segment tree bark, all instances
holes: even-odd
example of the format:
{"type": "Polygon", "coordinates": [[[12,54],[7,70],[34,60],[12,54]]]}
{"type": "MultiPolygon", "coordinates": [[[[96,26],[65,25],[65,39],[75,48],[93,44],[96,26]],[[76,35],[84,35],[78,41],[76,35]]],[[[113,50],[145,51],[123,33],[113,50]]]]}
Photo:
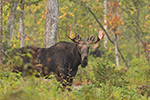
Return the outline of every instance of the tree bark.
{"type": "Polygon", "coordinates": [[[3,27],[2,20],[3,20],[2,15],[2,11],[3,5],[2,4],[2,0],[0,0],[0,66],[2,66],[3,60],[3,56],[2,51],[3,49],[2,38],[3,40],[2,35],[3,37],[2,30],[2,25],[3,27]]]}
{"type": "Polygon", "coordinates": [[[45,29],[44,40],[44,44],[45,48],[49,48],[50,47],[56,43],[56,35],[57,31],[58,19],[59,3],[58,0],[47,0],[47,8],[46,23],[45,29]]]}
{"type": "MultiPolygon", "coordinates": [[[[7,23],[7,28],[8,34],[6,35],[6,39],[9,39],[10,40],[12,36],[13,34],[14,36],[14,30],[15,24],[14,19],[15,21],[15,15],[16,9],[18,5],[18,1],[14,1],[13,5],[12,3],[12,8],[9,15],[7,23]]],[[[9,41],[8,44],[9,46],[9,41]]]]}
{"type": "Polygon", "coordinates": [[[119,57],[118,46],[118,38],[117,33],[116,35],[114,30],[113,34],[114,32],[115,40],[114,42],[115,46],[115,51],[116,59],[116,63],[117,67],[120,67],[119,61],[119,57]]]}
{"type": "MultiPolygon", "coordinates": [[[[107,18],[106,20],[107,14],[107,0],[105,0],[104,3],[104,28],[107,32],[107,18]]],[[[108,38],[106,34],[104,37],[104,48],[107,49],[108,47],[107,46],[108,38]]]]}
{"type": "Polygon", "coordinates": [[[25,38],[24,31],[24,7],[23,0],[21,0],[20,7],[21,8],[20,15],[20,29],[19,30],[21,42],[20,40],[20,47],[23,47],[25,42],[24,39],[25,38]]]}
{"type": "MultiPolygon", "coordinates": [[[[118,34],[115,33],[118,27],[115,27],[117,28],[113,30],[113,31],[115,38],[114,45],[115,43],[115,50],[116,60],[116,64],[119,69],[120,65],[119,60],[119,56],[118,43],[118,34]]],[[[118,15],[119,17],[118,8],[116,8],[116,9],[116,13],[115,11],[117,17],[118,15]]],[[[115,0],[118,1],[120,0],[115,0]]]]}

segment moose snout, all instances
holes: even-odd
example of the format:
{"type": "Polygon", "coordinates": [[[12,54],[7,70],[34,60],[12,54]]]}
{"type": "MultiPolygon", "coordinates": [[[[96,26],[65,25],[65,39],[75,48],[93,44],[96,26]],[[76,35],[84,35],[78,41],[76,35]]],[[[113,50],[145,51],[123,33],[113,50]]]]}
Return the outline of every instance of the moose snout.
{"type": "Polygon", "coordinates": [[[88,63],[88,57],[89,56],[85,55],[81,57],[83,58],[82,59],[81,63],[82,67],[85,67],[88,63]]]}
{"type": "Polygon", "coordinates": [[[88,56],[83,56],[82,59],[84,61],[88,61],[88,56]]]}

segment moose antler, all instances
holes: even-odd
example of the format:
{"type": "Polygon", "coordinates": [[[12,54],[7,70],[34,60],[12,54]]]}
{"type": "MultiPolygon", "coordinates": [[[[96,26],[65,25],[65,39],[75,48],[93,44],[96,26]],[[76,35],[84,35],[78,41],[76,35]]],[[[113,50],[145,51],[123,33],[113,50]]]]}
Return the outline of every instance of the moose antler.
{"type": "Polygon", "coordinates": [[[80,34],[76,34],[74,38],[72,38],[72,28],[70,26],[68,38],[72,40],[73,42],[78,43],[80,42],[75,40],[78,38],[80,40],[81,39],[79,35],[80,34]]]}
{"type": "Polygon", "coordinates": [[[104,36],[103,31],[99,31],[99,35],[97,36],[97,40],[95,41],[91,41],[90,44],[94,44],[101,40],[101,38],[102,40],[104,36]]]}

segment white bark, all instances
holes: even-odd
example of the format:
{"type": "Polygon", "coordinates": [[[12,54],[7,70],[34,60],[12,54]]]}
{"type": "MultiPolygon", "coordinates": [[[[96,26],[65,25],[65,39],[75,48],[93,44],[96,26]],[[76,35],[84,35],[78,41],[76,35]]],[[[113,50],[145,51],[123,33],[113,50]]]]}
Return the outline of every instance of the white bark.
{"type": "MultiPolygon", "coordinates": [[[[105,0],[104,3],[104,28],[106,31],[107,33],[107,18],[106,20],[107,14],[107,0],[105,0]]],[[[105,33],[104,40],[104,48],[107,49],[108,47],[107,46],[108,38],[106,34],[105,33]]]]}
{"type": "Polygon", "coordinates": [[[2,48],[3,50],[2,39],[2,34],[3,36],[2,31],[2,25],[3,27],[2,21],[3,17],[2,19],[2,11],[3,5],[2,4],[2,0],[0,0],[0,67],[2,65],[3,59],[2,48]]]}
{"type": "MultiPolygon", "coordinates": [[[[21,42],[20,40],[20,47],[23,47],[25,42],[24,39],[25,38],[24,31],[24,6],[22,2],[20,8],[21,8],[20,15],[20,29],[19,30],[21,42]]],[[[22,0],[22,1],[23,1],[24,0],[22,0]]]]}
{"type": "Polygon", "coordinates": [[[118,46],[118,38],[117,34],[114,33],[115,39],[114,44],[115,42],[115,51],[116,59],[116,63],[117,67],[120,67],[119,61],[119,57],[118,46]]]}
{"type": "MultiPolygon", "coordinates": [[[[7,24],[7,28],[8,34],[7,33],[6,38],[10,40],[12,36],[13,34],[14,36],[14,30],[15,24],[14,19],[15,21],[15,13],[18,5],[18,1],[16,1],[12,4],[12,8],[9,15],[7,24]]],[[[9,41],[8,44],[9,46],[9,41]]]]}
{"type": "Polygon", "coordinates": [[[47,0],[47,9],[46,24],[45,29],[44,40],[44,44],[45,48],[49,48],[50,47],[56,43],[56,36],[57,30],[58,18],[59,4],[58,0],[47,0]]]}

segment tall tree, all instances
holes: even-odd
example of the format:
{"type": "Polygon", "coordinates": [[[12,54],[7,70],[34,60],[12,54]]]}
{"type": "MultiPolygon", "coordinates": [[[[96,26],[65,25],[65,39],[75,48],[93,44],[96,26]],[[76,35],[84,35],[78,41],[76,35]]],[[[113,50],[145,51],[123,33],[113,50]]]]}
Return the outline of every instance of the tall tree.
{"type": "Polygon", "coordinates": [[[56,43],[56,35],[57,31],[58,17],[59,8],[59,4],[58,0],[47,0],[47,8],[46,23],[45,29],[44,40],[44,45],[46,48],[50,47],[56,43]]]}
{"type": "MultiPolygon", "coordinates": [[[[105,0],[104,3],[104,22],[105,26],[104,24],[104,28],[107,32],[107,17],[106,19],[107,15],[107,0],[105,0]]],[[[104,37],[104,48],[107,49],[108,47],[107,46],[108,38],[106,34],[104,37]]]]}
{"type": "MultiPolygon", "coordinates": [[[[11,10],[9,14],[7,23],[7,27],[8,35],[7,33],[6,38],[10,40],[12,35],[14,34],[15,20],[15,13],[18,5],[18,1],[14,0],[14,2],[12,4],[11,10]]],[[[8,43],[9,43],[9,42],[8,41],[8,43]]]]}
{"type": "Polygon", "coordinates": [[[113,30],[113,32],[115,40],[114,39],[115,49],[116,60],[116,64],[118,68],[120,66],[119,61],[119,57],[118,44],[118,36],[115,32],[117,31],[113,30]]]}
{"type": "Polygon", "coordinates": [[[23,47],[25,42],[24,39],[25,38],[24,31],[24,5],[23,0],[21,0],[20,5],[21,10],[20,13],[20,27],[19,31],[20,33],[20,39],[21,39],[20,43],[20,47],[23,47]]]}
{"type": "MultiPolygon", "coordinates": [[[[118,44],[118,38],[117,29],[119,25],[119,24],[115,26],[114,26],[112,30],[114,35],[115,40],[114,38],[115,50],[116,60],[116,64],[118,68],[120,65],[119,61],[119,57],[118,44]]],[[[114,18],[118,21],[120,20],[117,20],[121,18],[120,17],[118,11],[118,1],[116,1],[118,0],[114,1],[114,6],[111,7],[115,7],[111,9],[115,9],[113,13],[113,10],[112,10],[114,18]]]]}
{"type": "Polygon", "coordinates": [[[2,64],[2,60],[3,56],[2,52],[3,48],[2,41],[2,25],[3,27],[2,21],[3,17],[2,19],[2,11],[3,5],[2,4],[2,0],[0,0],[0,67],[2,64]]]}
{"type": "Polygon", "coordinates": [[[121,35],[121,30],[119,30],[119,26],[121,26],[122,25],[121,12],[119,12],[118,8],[119,2],[116,0],[112,1],[110,0],[109,3],[109,8],[110,14],[109,12],[110,19],[106,20],[108,21],[108,26],[110,30],[111,30],[114,35],[114,42],[115,48],[116,62],[117,67],[119,67],[120,66],[119,61],[119,56],[118,41],[118,36],[121,35]]]}

